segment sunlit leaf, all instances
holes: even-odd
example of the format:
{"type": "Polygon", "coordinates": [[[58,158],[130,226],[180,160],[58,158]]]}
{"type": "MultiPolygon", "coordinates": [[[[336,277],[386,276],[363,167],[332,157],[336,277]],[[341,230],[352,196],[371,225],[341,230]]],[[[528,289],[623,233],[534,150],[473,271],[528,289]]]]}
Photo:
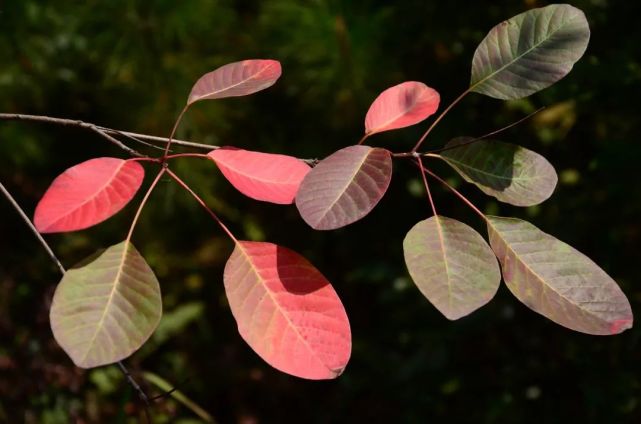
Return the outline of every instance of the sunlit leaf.
{"type": "Polygon", "coordinates": [[[107,249],[94,260],[85,266],[68,270],[57,287],[53,299],[50,314],[51,325],[55,339],[71,358],[76,365],[83,368],[90,368],[113,363],[128,357],[142,346],[158,325],[162,311],[161,295],[158,282],[152,270],[131,243],[122,242],[107,249]]]}
{"type": "Polygon", "coordinates": [[[221,148],[212,151],[207,155],[213,160],[230,183],[243,194],[254,199],[280,204],[289,204],[293,203],[301,182],[310,169],[309,165],[299,159],[289,156],[277,154],[271,154],[231,148],[221,148]]]}
{"type": "Polygon", "coordinates": [[[511,292],[528,307],[561,325],[577,331],[597,335],[617,334],[631,327],[633,320],[631,308],[627,298],[612,278],[587,257],[567,244],[543,232],[530,223],[518,219],[489,216],[488,221],[488,229],[491,245],[501,264],[504,279],[511,292]]]}
{"type": "Polygon", "coordinates": [[[498,264],[492,251],[480,234],[465,224],[450,218],[439,216],[435,216],[417,223],[408,233],[403,242],[405,261],[412,279],[426,298],[444,315],[452,321],[469,314],[489,302],[494,296],[500,284],[501,276],[498,264]]]}
{"type": "Polygon", "coordinates": [[[237,322],[240,334],[258,355],[275,368],[292,375],[309,379],[330,379],[339,376],[347,365],[351,352],[351,334],[347,315],[337,294],[325,277],[304,258],[293,251],[271,243],[239,241],[226,265],[224,275],[225,290],[233,314],[237,322]]]}
{"type": "Polygon", "coordinates": [[[307,174],[302,183],[296,198],[296,205],[303,219],[313,228],[319,230],[329,230],[339,228],[359,220],[369,213],[383,197],[390,183],[392,172],[392,161],[390,152],[384,149],[362,146],[349,146],[334,153],[320,162],[307,174]]]}
{"type": "Polygon", "coordinates": [[[581,58],[587,47],[590,35],[588,23],[582,11],[570,5],[563,4],[544,7],[527,11],[499,24],[492,29],[478,47],[473,58],[471,84],[472,91],[487,95],[498,99],[516,99],[526,97],[551,85],[561,79],[570,72],[574,64],[581,58]]]}
{"type": "Polygon", "coordinates": [[[208,99],[216,99],[249,95],[267,88],[273,85],[281,75],[281,66],[279,62],[274,60],[243,60],[245,61],[231,63],[223,66],[202,76],[195,84],[192,89],[187,102],[190,105],[198,101],[208,99]]]}
{"type": "Polygon", "coordinates": [[[40,233],[50,233],[71,231],[84,229],[104,221],[121,210],[133,197],[141,185],[144,177],[144,168],[137,162],[114,158],[104,157],[89,160],[74,166],[65,171],[54,180],[36,207],[34,218],[34,224],[40,233]]]}
{"type": "Polygon", "coordinates": [[[437,110],[440,99],[438,92],[422,83],[412,81],[399,84],[385,90],[377,97],[368,110],[365,120],[365,134],[370,134],[407,127],[423,121],[437,110]]]}
{"type": "Polygon", "coordinates": [[[529,206],[538,204],[549,198],[555,189],[558,180],[556,172],[550,163],[542,156],[532,151],[516,145],[490,140],[480,140],[469,143],[474,139],[467,137],[459,137],[447,143],[444,150],[440,155],[449,164],[467,181],[474,184],[487,194],[496,197],[498,200],[518,206],[529,206]]]}

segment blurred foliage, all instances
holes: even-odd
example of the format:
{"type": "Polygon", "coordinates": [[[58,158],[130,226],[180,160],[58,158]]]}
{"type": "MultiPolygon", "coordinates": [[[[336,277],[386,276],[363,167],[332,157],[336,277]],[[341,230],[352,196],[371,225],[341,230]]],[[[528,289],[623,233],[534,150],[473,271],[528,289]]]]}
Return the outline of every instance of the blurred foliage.
{"type": "MultiPolygon", "coordinates": [[[[354,339],[353,357],[345,373],[337,381],[309,382],[284,375],[266,365],[239,338],[222,290],[222,269],[233,247],[199,206],[169,180],[161,182],[144,212],[133,239],[161,279],[166,317],[149,344],[125,363],[153,395],[161,392],[141,378],[144,370],[168,380],[220,422],[445,422],[504,423],[546,422],[632,423],[641,420],[641,331],[637,328],[612,338],[589,337],[566,330],[529,311],[502,288],[490,304],[463,320],[448,323],[419,293],[408,278],[403,261],[401,240],[412,225],[430,213],[413,166],[399,161],[389,193],[374,212],[358,224],[333,232],[312,232],[297,215],[295,208],[256,203],[232,190],[210,162],[184,158],[174,167],[241,237],[274,241],[306,255],[335,285],[350,315],[354,339]]],[[[177,132],[181,139],[320,158],[359,139],[367,106],[381,90],[405,80],[420,80],[439,90],[445,104],[467,87],[473,50],[492,26],[526,9],[547,4],[536,0],[455,1],[223,0],[70,1],[9,0],[0,3],[0,111],[39,114],[78,119],[120,129],[166,136],[197,77],[223,64],[247,58],[273,58],[282,61],[285,74],[275,87],[251,97],[197,104],[177,132]]],[[[577,0],[572,3],[587,13],[593,36],[586,55],[565,80],[528,99],[504,103],[477,95],[468,96],[434,131],[427,146],[437,147],[456,135],[480,135],[509,124],[543,105],[546,110],[500,136],[546,155],[560,174],[560,184],[551,200],[537,207],[520,209],[488,200],[436,162],[433,169],[446,175],[487,212],[523,217],[589,255],[618,281],[637,311],[641,305],[641,289],[637,283],[641,232],[641,191],[638,174],[641,88],[640,26],[635,22],[637,2],[609,0],[577,0]]],[[[59,274],[7,202],[0,200],[0,423],[137,422],[143,411],[115,366],[88,371],[76,369],[52,339],[47,312],[59,274]]],[[[0,121],[0,179],[30,213],[52,179],[68,166],[98,155],[124,155],[102,139],[80,129],[0,121]]],[[[130,208],[92,230],[46,237],[66,266],[124,238],[134,208],[130,208]]],[[[153,412],[158,422],[198,422],[198,417],[171,397],[154,404],[153,412]]],[[[422,126],[375,137],[371,142],[399,151],[408,150],[426,127],[422,126]]],[[[438,210],[482,229],[479,220],[446,191],[436,189],[438,210]]]]}

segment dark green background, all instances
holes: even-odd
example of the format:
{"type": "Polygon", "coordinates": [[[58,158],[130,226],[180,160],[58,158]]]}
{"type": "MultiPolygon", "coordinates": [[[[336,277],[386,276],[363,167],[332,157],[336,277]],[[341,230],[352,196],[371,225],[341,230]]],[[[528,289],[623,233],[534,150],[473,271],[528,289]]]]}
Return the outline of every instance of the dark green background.
{"type": "MultiPolygon", "coordinates": [[[[638,327],[615,337],[592,337],[567,330],[526,309],[502,286],[492,303],[456,323],[445,320],[409,281],[402,257],[402,238],[415,223],[431,214],[412,164],[397,160],[390,190],[374,212],[356,224],[334,232],[314,232],[298,217],[296,209],[251,201],[233,190],[210,162],[183,158],[174,167],[242,238],[278,242],[307,256],[334,284],[348,311],[353,331],[353,354],[345,373],[335,381],[311,382],[290,377],[267,366],[239,337],[222,291],[222,268],[233,246],[201,208],[168,179],[162,181],[145,209],[133,240],[160,278],[167,320],[145,348],[126,362],[140,381],[140,371],[153,371],[173,383],[222,423],[339,422],[446,422],[507,423],[544,422],[634,423],[641,419],[640,335],[638,327]]],[[[540,1],[196,1],[154,0],[67,1],[6,0],[0,4],[0,110],[80,119],[111,127],[166,136],[195,79],[225,63],[254,57],[281,60],[284,74],[275,87],[251,97],[199,103],[190,110],[178,132],[179,138],[318,159],[359,140],[367,107],[381,90],[405,80],[421,80],[441,92],[443,107],[467,87],[473,50],[492,26],[528,8],[548,4],[540,1]]],[[[543,153],[557,169],[561,182],[552,198],[538,207],[522,209],[503,205],[480,195],[473,186],[459,187],[487,212],[524,218],[586,253],[616,279],[638,312],[641,302],[638,274],[641,231],[638,168],[640,154],[641,34],[634,1],[576,0],[590,21],[593,36],[585,56],[566,79],[524,101],[502,102],[473,94],[456,107],[431,135],[426,148],[437,147],[454,136],[483,134],[513,122],[543,105],[548,109],[527,122],[505,132],[499,137],[543,153]]],[[[7,201],[0,201],[0,423],[132,422],[139,415],[135,397],[113,366],[86,372],[75,367],[53,340],[48,324],[48,307],[60,275],[7,201]]],[[[85,130],[26,123],[0,122],[0,179],[30,214],[53,178],[69,166],[100,155],[123,157],[125,153],[85,130]]],[[[96,250],[123,241],[136,206],[132,206],[94,229],[46,237],[67,267],[96,250]]],[[[480,220],[441,187],[435,188],[438,211],[482,229],[480,220]]],[[[408,151],[427,126],[423,125],[375,137],[370,142],[397,151],[408,151]]],[[[157,422],[193,422],[194,414],[171,399],[154,407],[157,422]]],[[[460,184],[451,171],[436,163],[432,167],[460,184]]]]}

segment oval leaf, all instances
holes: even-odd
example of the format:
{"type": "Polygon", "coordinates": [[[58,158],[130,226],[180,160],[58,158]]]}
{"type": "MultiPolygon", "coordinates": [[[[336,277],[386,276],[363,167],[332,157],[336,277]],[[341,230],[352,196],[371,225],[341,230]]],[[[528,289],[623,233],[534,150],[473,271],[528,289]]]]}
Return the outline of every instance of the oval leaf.
{"type": "Polygon", "coordinates": [[[552,165],[542,156],[532,151],[516,145],[490,140],[480,140],[470,143],[473,139],[469,137],[459,137],[447,143],[440,156],[460,174],[466,181],[474,184],[485,193],[494,197],[503,202],[518,206],[531,206],[541,203],[551,196],[556,186],[558,180],[557,175],[552,165]]]}
{"type": "Polygon", "coordinates": [[[36,207],[34,221],[36,228],[42,233],[50,233],[80,230],[90,227],[107,219],[121,210],[133,197],[141,185],[144,177],[144,168],[137,162],[114,158],[104,157],[89,160],[68,169],[54,180],[36,207]]]}
{"type": "Polygon", "coordinates": [[[197,81],[193,87],[189,96],[187,104],[190,105],[198,101],[208,99],[216,99],[249,95],[267,88],[273,85],[281,75],[281,66],[279,62],[274,60],[246,60],[238,62],[230,63],[204,75],[197,81]]]}
{"type": "Polygon", "coordinates": [[[467,315],[489,302],[494,296],[500,284],[501,274],[494,254],[481,235],[466,224],[443,216],[434,216],[416,224],[407,234],[403,243],[405,261],[411,276],[423,295],[448,319],[455,320],[467,315]]]}
{"type": "Polygon", "coordinates": [[[383,197],[390,183],[392,172],[392,161],[390,152],[384,149],[360,145],[347,147],[336,152],[317,164],[304,179],[296,198],[296,205],[303,219],[313,228],[319,230],[329,230],[339,228],[359,220],[369,213],[383,197]]]}
{"type": "Polygon", "coordinates": [[[232,185],[243,194],[254,199],[280,204],[292,204],[302,181],[311,168],[304,162],[296,158],[284,155],[264,153],[232,148],[221,148],[207,153],[211,159],[215,161],[221,172],[232,185]]]}
{"type": "Polygon", "coordinates": [[[113,363],[124,359],[140,348],[157,327],[162,311],[161,295],[158,282],[152,270],[131,243],[122,242],[107,249],[89,264],[67,271],[55,291],[50,312],[51,327],[56,340],[78,367],[90,368],[113,363]]]}
{"type": "Polygon", "coordinates": [[[293,251],[271,243],[239,241],[226,265],[224,275],[225,290],[241,336],[259,356],[276,369],[298,377],[317,380],[335,378],[343,372],[351,353],[351,333],[347,315],[337,294],[325,277],[304,258],[293,251]]]}
{"type": "Polygon", "coordinates": [[[501,23],[492,29],[478,47],[473,58],[471,84],[471,90],[492,97],[505,100],[522,98],[548,87],[567,75],[586,50],[590,35],[588,23],[582,11],[569,5],[562,4],[549,6],[528,11],[501,23]]]}
{"type": "Polygon", "coordinates": [[[399,84],[385,90],[377,97],[368,110],[365,120],[365,133],[370,134],[407,127],[418,123],[430,116],[437,110],[440,99],[440,94],[433,89],[420,82],[409,81],[399,84]]]}
{"type": "Polygon", "coordinates": [[[488,217],[488,229],[491,246],[500,261],[505,282],[512,293],[528,307],[561,325],[580,332],[597,335],[607,335],[616,334],[632,327],[633,315],[627,298],[612,278],[587,257],[572,247],[543,232],[530,223],[515,218],[488,217]]]}

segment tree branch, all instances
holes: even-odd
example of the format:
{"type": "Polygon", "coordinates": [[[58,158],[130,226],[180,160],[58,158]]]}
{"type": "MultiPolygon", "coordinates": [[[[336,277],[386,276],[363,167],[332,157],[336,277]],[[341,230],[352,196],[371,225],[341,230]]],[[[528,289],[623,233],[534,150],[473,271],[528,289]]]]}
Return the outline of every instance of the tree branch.
{"type": "MultiPolygon", "coordinates": [[[[140,157],[149,157],[127,146],[119,140],[113,137],[119,135],[150,147],[158,148],[160,147],[147,142],[155,142],[165,145],[169,139],[165,137],[143,134],[132,132],[119,130],[77,120],[49,117],[50,116],[19,114],[0,113],[0,120],[9,120],[39,122],[65,126],[72,126],[87,129],[96,133],[103,137],[121,149],[133,156],[140,157]]],[[[172,139],[172,144],[211,151],[220,148],[220,146],[198,143],[184,140],[172,139]]],[[[298,158],[311,166],[315,166],[318,162],[318,159],[306,159],[298,158]]],[[[159,149],[164,151],[164,146],[159,149]]]]}
{"type": "MultiPolygon", "coordinates": [[[[141,157],[146,156],[127,146],[119,140],[113,137],[113,135],[119,135],[127,137],[136,141],[145,140],[162,143],[167,143],[168,138],[118,130],[109,128],[78,120],[67,119],[38,115],[0,113],[0,120],[10,120],[39,122],[65,126],[77,127],[87,129],[96,133],[103,137],[121,149],[134,156],[141,157]]],[[[173,144],[181,145],[189,147],[212,150],[220,147],[211,145],[181,140],[172,140],[173,144]]],[[[149,142],[144,144],[149,146],[149,142]]]]}

